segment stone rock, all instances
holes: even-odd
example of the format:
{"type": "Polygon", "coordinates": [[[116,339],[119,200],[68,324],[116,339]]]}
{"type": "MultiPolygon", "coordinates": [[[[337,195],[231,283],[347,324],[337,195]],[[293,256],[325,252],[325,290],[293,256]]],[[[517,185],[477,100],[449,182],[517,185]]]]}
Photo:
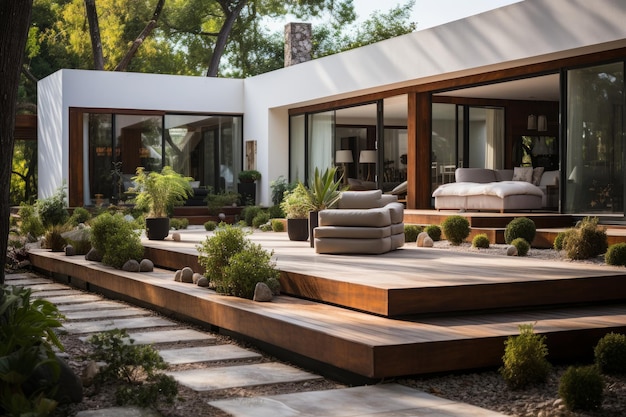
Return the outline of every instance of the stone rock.
{"type": "Polygon", "coordinates": [[[85,259],[90,261],[101,262],[102,260],[102,255],[94,248],[93,248],[85,255],[85,259]]]}
{"type": "Polygon", "coordinates": [[[429,237],[428,233],[424,232],[422,232],[418,235],[416,243],[418,247],[424,247],[424,240],[429,237]]]}
{"type": "Polygon", "coordinates": [[[74,256],[76,255],[76,251],[74,247],[71,245],[66,245],[65,250],[65,255],[68,256],[74,256]]]}
{"type": "Polygon", "coordinates": [[[182,280],[182,272],[181,270],[177,270],[175,273],[174,277],[174,281],[179,282],[183,281],[182,280]]]}
{"type": "Polygon", "coordinates": [[[517,248],[514,246],[512,245],[507,248],[507,253],[506,251],[507,256],[517,256],[518,254],[517,248]]]}
{"type": "Polygon", "coordinates": [[[199,273],[194,273],[192,277],[192,282],[195,284],[197,284],[199,279],[203,277],[203,275],[199,273]]]}
{"type": "Polygon", "coordinates": [[[177,242],[181,241],[181,236],[179,232],[175,232],[173,233],[172,234],[172,239],[177,242]]]}
{"type": "Polygon", "coordinates": [[[140,270],[140,265],[138,261],[133,259],[129,260],[123,265],[122,270],[128,272],[139,272],[140,270]]]}
{"type": "MultiPolygon", "coordinates": [[[[58,389],[52,398],[61,404],[80,403],[83,398],[83,387],[80,378],[75,374],[71,368],[62,358],[55,356],[54,360],[58,363],[60,372],[56,385],[58,389]]],[[[50,364],[46,364],[37,367],[31,376],[22,386],[25,394],[29,396],[40,391],[42,381],[50,381],[54,380],[54,373],[50,364]]]]}
{"type": "Polygon", "coordinates": [[[427,236],[423,241],[422,246],[425,247],[432,247],[434,246],[434,242],[430,236],[427,236]]]}
{"type": "Polygon", "coordinates": [[[200,287],[209,287],[210,283],[207,277],[203,276],[202,276],[198,279],[197,284],[200,287]]]}
{"type": "Polygon", "coordinates": [[[100,370],[100,367],[97,362],[91,360],[83,370],[81,376],[81,380],[84,387],[89,387],[92,385],[95,378],[98,374],[100,370]]]}
{"type": "Polygon", "coordinates": [[[142,259],[139,265],[139,271],[142,272],[151,272],[154,270],[154,266],[153,262],[149,259],[142,259]]]}
{"type": "Polygon", "coordinates": [[[260,282],[258,282],[255,287],[255,289],[253,299],[254,301],[263,302],[271,301],[273,296],[272,293],[271,289],[267,286],[267,284],[260,282]]]}
{"type": "Polygon", "coordinates": [[[181,282],[188,283],[192,283],[193,281],[193,270],[189,267],[184,267],[181,271],[181,282]]]}

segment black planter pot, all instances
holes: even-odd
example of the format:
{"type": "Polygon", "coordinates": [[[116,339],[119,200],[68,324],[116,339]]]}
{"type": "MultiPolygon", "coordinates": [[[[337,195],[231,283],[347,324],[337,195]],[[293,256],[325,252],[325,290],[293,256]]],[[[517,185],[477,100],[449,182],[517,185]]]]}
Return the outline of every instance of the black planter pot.
{"type": "Polygon", "coordinates": [[[256,182],[239,182],[238,185],[238,192],[240,195],[240,204],[238,204],[242,206],[249,205],[256,205],[256,182]]]}
{"type": "Polygon", "coordinates": [[[314,248],[314,230],[319,224],[318,211],[310,211],[309,214],[309,233],[310,247],[314,248]]]}
{"type": "Polygon", "coordinates": [[[287,230],[288,236],[291,241],[306,241],[309,236],[309,223],[308,219],[304,218],[296,218],[292,219],[287,219],[287,230]]]}
{"type": "Polygon", "coordinates": [[[146,235],[149,240],[164,240],[169,234],[170,224],[170,220],[167,216],[162,218],[145,218],[146,226],[146,235]]]}

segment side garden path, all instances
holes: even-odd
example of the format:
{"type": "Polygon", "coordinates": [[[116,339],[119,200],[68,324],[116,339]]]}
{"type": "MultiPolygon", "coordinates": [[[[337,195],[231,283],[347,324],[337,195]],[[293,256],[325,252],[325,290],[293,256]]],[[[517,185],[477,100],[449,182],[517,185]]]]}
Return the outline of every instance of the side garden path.
{"type": "Polygon", "coordinates": [[[85,342],[90,335],[109,330],[125,329],[136,345],[150,344],[157,350],[168,366],[165,372],[179,383],[177,400],[171,405],[159,405],[157,410],[115,406],[115,387],[85,387],[83,402],[63,410],[63,415],[87,417],[228,416],[328,416],[354,416],[411,415],[494,417],[504,415],[456,401],[440,398],[406,386],[392,383],[355,387],[349,387],[275,359],[248,345],[234,341],[229,338],[160,316],[151,311],[78,290],[33,273],[7,274],[6,284],[32,288],[34,298],[42,298],[54,303],[65,317],[60,337],[66,350],[61,354],[77,374],[81,375],[88,364],[89,344],[85,342]]]}

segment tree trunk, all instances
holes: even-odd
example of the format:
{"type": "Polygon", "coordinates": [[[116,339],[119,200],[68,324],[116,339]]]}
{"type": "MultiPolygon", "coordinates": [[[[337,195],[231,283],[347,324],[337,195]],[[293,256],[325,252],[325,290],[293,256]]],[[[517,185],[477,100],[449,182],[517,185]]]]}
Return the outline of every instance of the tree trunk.
{"type": "Polygon", "coordinates": [[[228,7],[229,2],[219,1],[226,16],[226,19],[222,27],[219,32],[213,52],[207,73],[207,77],[216,77],[219,69],[219,64],[226,47],[227,41],[235,22],[244,6],[248,3],[248,0],[239,0],[232,11],[228,7]]]}
{"type": "Polygon", "coordinates": [[[95,0],[85,0],[85,4],[86,12],[89,24],[89,29],[94,60],[94,69],[99,70],[104,70],[104,62],[101,39],[97,14],[95,0]]]}
{"type": "Polygon", "coordinates": [[[33,0],[2,0],[0,4],[0,25],[3,29],[0,33],[0,169],[0,263],[2,267],[0,271],[0,284],[4,284],[10,217],[9,197],[14,141],[15,116],[17,103],[18,87],[30,21],[33,0]]]}

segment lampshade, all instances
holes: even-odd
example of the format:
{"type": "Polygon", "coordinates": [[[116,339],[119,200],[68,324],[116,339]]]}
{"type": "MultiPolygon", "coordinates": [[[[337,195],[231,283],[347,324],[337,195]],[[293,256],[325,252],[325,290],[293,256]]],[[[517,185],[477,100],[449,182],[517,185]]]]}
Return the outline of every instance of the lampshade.
{"type": "Polygon", "coordinates": [[[547,131],[547,117],[544,115],[539,115],[537,119],[537,130],[540,131],[547,131]]]}
{"type": "Polygon", "coordinates": [[[532,114],[528,116],[527,125],[527,130],[536,130],[537,128],[537,119],[535,115],[533,114],[532,114]]]}
{"type": "Polygon", "coordinates": [[[359,162],[362,163],[376,163],[377,161],[377,151],[375,150],[362,150],[360,153],[359,162]]]}
{"type": "Polygon", "coordinates": [[[337,150],[336,152],[335,159],[335,163],[341,164],[344,163],[351,163],[353,162],[353,158],[352,151],[350,150],[337,150]]]}

